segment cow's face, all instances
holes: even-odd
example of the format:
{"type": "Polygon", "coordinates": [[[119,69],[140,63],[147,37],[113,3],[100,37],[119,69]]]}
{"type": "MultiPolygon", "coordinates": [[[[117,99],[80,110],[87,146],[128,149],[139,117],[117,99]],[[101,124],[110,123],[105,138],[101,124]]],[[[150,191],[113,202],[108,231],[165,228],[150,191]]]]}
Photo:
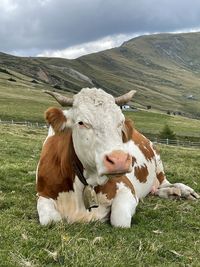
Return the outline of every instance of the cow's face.
{"type": "Polygon", "coordinates": [[[75,96],[73,106],[71,111],[72,129],[72,133],[75,151],[78,157],[87,171],[88,173],[97,172],[99,177],[106,175],[125,173],[131,171],[131,157],[123,150],[122,132],[125,119],[119,107],[115,103],[114,98],[100,89],[82,89],[80,93],[75,96]]]}
{"type": "Polygon", "coordinates": [[[110,175],[123,174],[131,171],[132,167],[132,160],[130,155],[124,150],[123,140],[123,132],[125,119],[120,108],[116,105],[113,97],[100,89],[82,89],[78,94],[74,96],[73,105],[71,109],[65,113],[65,115],[67,122],[61,125],[71,125],[73,142],[75,151],[85,170],[85,174],[89,184],[101,184],[105,182],[110,175]]]}

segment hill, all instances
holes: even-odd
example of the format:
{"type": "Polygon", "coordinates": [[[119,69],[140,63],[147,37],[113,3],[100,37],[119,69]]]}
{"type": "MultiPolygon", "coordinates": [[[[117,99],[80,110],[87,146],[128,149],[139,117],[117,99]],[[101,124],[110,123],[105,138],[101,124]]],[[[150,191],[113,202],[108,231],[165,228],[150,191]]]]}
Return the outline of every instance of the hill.
{"type": "Polygon", "coordinates": [[[149,104],[153,109],[165,112],[169,111],[177,112],[183,115],[200,118],[200,88],[199,84],[200,74],[200,49],[199,45],[200,37],[200,33],[188,33],[184,34],[162,34],[143,36],[136,38],[124,43],[119,47],[81,57],[75,60],[71,60],[56,58],[31,58],[17,57],[0,53],[0,86],[6,80],[16,77],[23,86],[25,81],[27,89],[31,87],[37,88],[37,84],[33,84],[33,80],[40,83],[39,90],[43,87],[52,87],[73,93],[77,92],[83,87],[101,87],[114,95],[118,95],[132,89],[134,89],[138,91],[133,103],[137,107],[146,108],[149,104]]]}

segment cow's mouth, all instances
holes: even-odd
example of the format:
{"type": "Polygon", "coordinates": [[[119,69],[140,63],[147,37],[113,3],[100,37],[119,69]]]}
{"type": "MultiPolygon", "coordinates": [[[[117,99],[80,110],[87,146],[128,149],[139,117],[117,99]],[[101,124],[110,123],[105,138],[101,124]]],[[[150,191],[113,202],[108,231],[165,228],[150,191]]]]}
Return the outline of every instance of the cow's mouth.
{"type": "Polygon", "coordinates": [[[115,171],[111,172],[105,172],[100,175],[103,176],[108,176],[106,177],[111,178],[121,176],[131,172],[132,171],[132,167],[131,165],[128,169],[115,171]]]}

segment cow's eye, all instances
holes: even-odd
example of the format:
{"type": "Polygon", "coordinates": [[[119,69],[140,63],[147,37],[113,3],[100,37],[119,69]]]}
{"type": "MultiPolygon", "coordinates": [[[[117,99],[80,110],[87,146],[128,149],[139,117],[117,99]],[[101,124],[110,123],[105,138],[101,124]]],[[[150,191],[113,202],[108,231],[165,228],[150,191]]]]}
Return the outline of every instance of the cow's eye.
{"type": "Polygon", "coordinates": [[[81,121],[79,121],[78,124],[80,128],[89,128],[87,129],[91,128],[91,125],[89,123],[81,121]]]}

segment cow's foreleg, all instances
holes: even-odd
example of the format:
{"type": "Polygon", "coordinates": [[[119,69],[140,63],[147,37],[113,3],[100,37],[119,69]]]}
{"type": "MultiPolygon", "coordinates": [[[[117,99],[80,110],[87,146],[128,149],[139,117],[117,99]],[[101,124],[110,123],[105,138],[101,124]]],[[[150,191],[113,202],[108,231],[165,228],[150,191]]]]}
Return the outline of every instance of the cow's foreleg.
{"type": "Polygon", "coordinates": [[[156,154],[156,175],[155,179],[154,184],[152,187],[151,193],[163,198],[169,198],[171,199],[182,198],[195,200],[194,199],[200,198],[200,197],[193,189],[186,185],[181,183],[175,183],[173,184],[168,181],[165,175],[163,165],[159,154],[156,154]]]}
{"type": "Polygon", "coordinates": [[[117,192],[113,200],[111,207],[111,212],[110,221],[113,226],[118,227],[122,227],[129,228],[131,225],[131,221],[132,217],[134,214],[138,203],[138,199],[133,193],[130,188],[129,188],[122,183],[118,183],[120,184],[117,184],[118,188],[117,192]]]}
{"type": "Polygon", "coordinates": [[[180,183],[174,183],[176,184],[171,184],[167,186],[164,187],[160,186],[154,194],[160,196],[158,197],[174,199],[181,198],[193,200],[200,198],[200,196],[190,187],[184,184],[180,183]]]}
{"type": "Polygon", "coordinates": [[[164,179],[162,178],[159,182],[159,178],[157,175],[157,177],[159,184],[157,190],[155,190],[154,194],[160,196],[158,197],[174,199],[180,198],[183,198],[193,200],[200,198],[200,196],[190,187],[182,183],[175,183],[173,184],[168,181],[164,175],[163,174],[164,179]]]}
{"type": "Polygon", "coordinates": [[[46,197],[39,196],[37,203],[37,209],[39,217],[40,224],[42,225],[46,225],[52,222],[56,222],[61,220],[62,219],[60,214],[56,209],[55,203],[53,199],[49,198],[44,198],[46,197]]]}

